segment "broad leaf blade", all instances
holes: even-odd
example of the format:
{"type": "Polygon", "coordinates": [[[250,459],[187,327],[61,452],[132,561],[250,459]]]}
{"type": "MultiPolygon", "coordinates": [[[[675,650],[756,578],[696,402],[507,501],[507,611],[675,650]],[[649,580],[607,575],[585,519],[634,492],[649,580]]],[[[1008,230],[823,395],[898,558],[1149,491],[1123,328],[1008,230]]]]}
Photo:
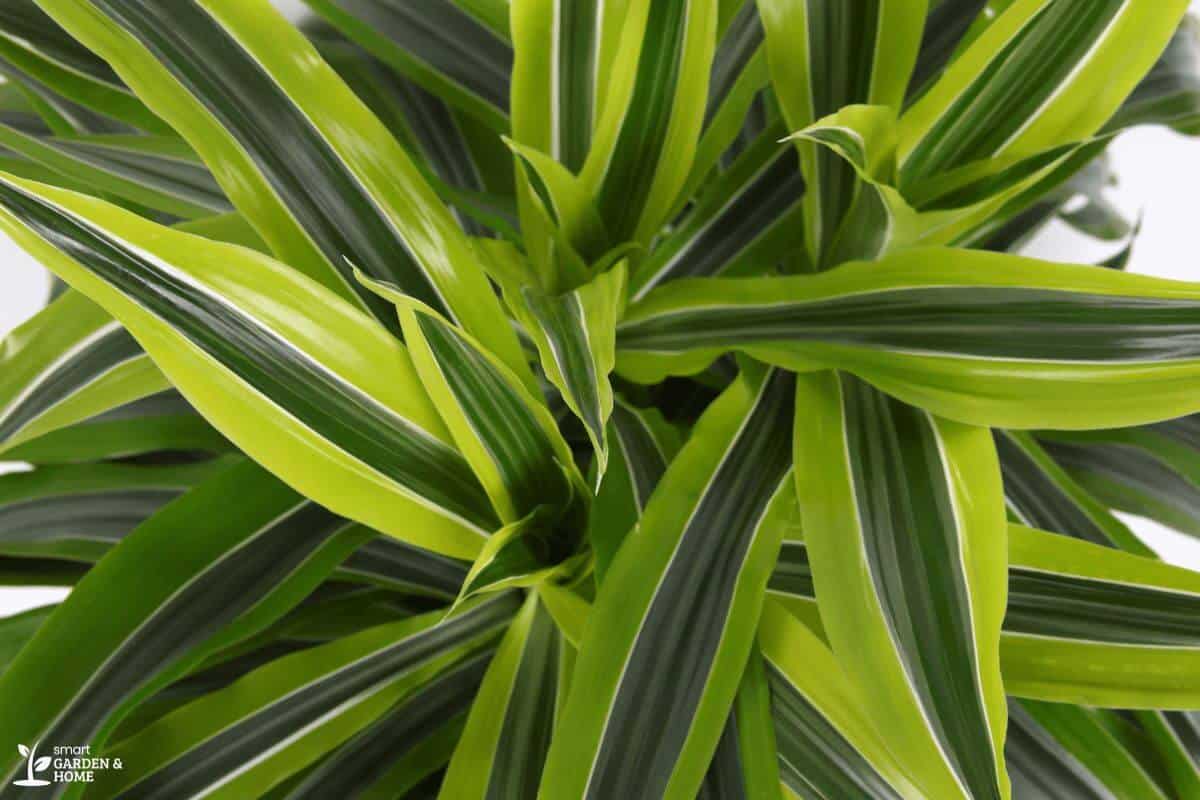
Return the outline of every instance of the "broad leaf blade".
{"type": "Polygon", "coordinates": [[[0,447],[9,448],[167,388],[167,380],[119,323],[80,293],[69,291],[7,335],[0,349],[0,447]]]}
{"type": "Polygon", "coordinates": [[[796,476],[804,527],[822,619],[833,647],[862,696],[880,709],[880,733],[930,796],[1008,797],[1002,754],[1006,710],[1000,675],[999,634],[1005,608],[1005,532],[999,468],[988,431],[943,421],[891,399],[852,377],[818,373],[798,379],[796,410],[799,420],[808,420],[809,435],[796,437],[796,476]]]}
{"type": "Polygon", "coordinates": [[[237,208],[251,221],[281,259],[394,324],[389,308],[354,282],[346,259],[373,277],[402,285],[407,292],[447,314],[473,334],[492,342],[493,350],[516,371],[524,368],[516,340],[463,233],[402,148],[296,29],[264,0],[188,0],[169,9],[144,0],[106,0],[98,5],[77,0],[45,0],[47,10],[85,44],[108,59],[139,95],[177,128],[207,162],[237,208]],[[275,136],[288,130],[289,147],[280,149],[275,136]],[[187,28],[186,39],[163,33],[187,28]]]}
{"type": "MultiPolygon", "coordinates": [[[[200,661],[206,653],[264,628],[304,598],[365,536],[346,521],[304,500],[252,464],[241,462],[221,471],[201,487],[168,506],[128,537],[84,578],[0,679],[0,716],[4,729],[25,740],[54,739],[100,743],[132,705],[200,661]],[[224,525],[214,527],[205,523],[215,503],[225,505],[224,525]],[[89,648],[78,648],[78,631],[89,630],[89,648]],[[229,504],[228,497],[243,490],[250,493],[239,503],[229,504]],[[75,654],[67,663],[60,658],[66,650],[75,654]],[[46,664],[57,664],[49,681],[46,664]],[[203,529],[204,535],[186,535],[203,529]]],[[[15,764],[9,758],[4,784],[9,785],[15,764]]]]}
{"type": "Polygon", "coordinates": [[[464,731],[452,758],[439,796],[459,800],[481,800],[492,797],[535,797],[557,717],[559,696],[565,693],[565,670],[570,660],[569,648],[536,593],[531,592],[497,649],[470,710],[464,731]]]}
{"type": "Polygon", "coordinates": [[[751,368],[711,406],[659,484],[636,533],[628,538],[608,573],[588,622],[557,739],[553,741],[540,793],[548,797],[695,797],[717,746],[753,642],[746,620],[757,618],[778,545],[795,518],[788,447],[781,433],[789,427],[792,380],[786,373],[751,368]]]}
{"type": "Polygon", "coordinates": [[[924,248],[896,253],[876,263],[856,263],[814,276],[676,281],[662,287],[628,309],[618,329],[619,372],[649,382],[667,375],[696,373],[726,350],[744,350],[756,358],[803,371],[825,366],[850,371],[909,403],[964,422],[1012,428],[1094,428],[1153,421],[1195,411],[1200,363],[1190,330],[1200,319],[1200,291],[1192,284],[979,251],[924,248]],[[1102,386],[1105,403],[1088,402],[1102,386]]]}
{"type": "Polygon", "coordinates": [[[193,405],[247,454],[268,464],[295,487],[342,513],[357,515],[376,528],[447,554],[472,557],[496,522],[485,494],[464,460],[451,445],[403,346],[366,316],[313,281],[253,251],[172,231],[92,199],[33,184],[4,181],[0,191],[4,226],[22,246],[119,317],[193,405]],[[315,330],[307,320],[320,317],[323,326],[315,330]]]}

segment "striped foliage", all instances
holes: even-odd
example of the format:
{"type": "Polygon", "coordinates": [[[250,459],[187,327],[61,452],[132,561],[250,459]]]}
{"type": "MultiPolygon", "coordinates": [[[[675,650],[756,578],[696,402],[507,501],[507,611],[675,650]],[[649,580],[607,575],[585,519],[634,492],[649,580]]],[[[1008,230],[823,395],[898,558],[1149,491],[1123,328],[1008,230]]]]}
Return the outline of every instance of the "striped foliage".
{"type": "Polygon", "coordinates": [[[51,775],[45,797],[418,800],[662,800],[1193,798],[1200,784],[1200,572],[1165,562],[1125,511],[1200,535],[1200,285],[1128,272],[1142,222],[1113,203],[1115,136],[1139,125],[1200,133],[1197,29],[1177,0],[307,0],[294,26],[272,0],[12,0],[0,4],[0,229],[53,273],[47,306],[0,338],[0,451],[13,466],[0,476],[0,587],[64,587],[66,600],[0,619],[0,800],[33,796],[21,782],[51,775]],[[1097,265],[1050,263],[1021,255],[1050,226],[1065,226],[1114,253],[1097,265]],[[25,756],[66,745],[123,765],[70,784],[25,756]]]}

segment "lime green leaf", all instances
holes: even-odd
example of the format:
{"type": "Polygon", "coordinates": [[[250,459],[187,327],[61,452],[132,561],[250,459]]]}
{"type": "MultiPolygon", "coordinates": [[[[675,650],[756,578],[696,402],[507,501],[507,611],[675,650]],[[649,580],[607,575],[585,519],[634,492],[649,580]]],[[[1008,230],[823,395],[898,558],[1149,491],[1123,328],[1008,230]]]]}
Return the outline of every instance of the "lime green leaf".
{"type": "Polygon", "coordinates": [[[597,207],[616,243],[631,240],[646,243],[664,224],[688,178],[703,125],[711,66],[716,42],[717,0],[674,0],[670,2],[629,1],[605,99],[581,178],[594,194],[597,207]]]}
{"type": "Polygon", "coordinates": [[[1138,85],[1104,128],[1106,132],[1120,130],[1136,125],[1151,124],[1167,125],[1180,132],[1194,134],[1200,118],[1200,22],[1190,14],[1184,18],[1158,62],[1138,85]]]}
{"type": "Polygon", "coordinates": [[[758,636],[771,695],[780,773],[785,787],[800,796],[901,798],[920,796],[877,734],[873,716],[851,684],[841,664],[820,638],[775,602],[769,599],[764,609],[758,636]]]}
{"type": "MultiPolygon", "coordinates": [[[[55,740],[100,744],[128,709],[198,664],[206,655],[265,628],[298,603],[369,534],[300,497],[251,463],[239,461],[165,508],[129,536],[83,578],[0,679],[0,725],[24,741],[55,740]],[[222,526],[208,523],[215,504],[223,508],[222,526]],[[78,631],[88,630],[89,647],[79,648],[78,631]]],[[[4,779],[6,786],[19,766],[6,753],[4,779]]]]}
{"type": "Polygon", "coordinates": [[[119,323],[80,293],[69,291],[7,335],[0,346],[0,447],[8,449],[140,398],[165,390],[169,385],[163,375],[119,323]]]}
{"type": "Polygon", "coordinates": [[[1005,716],[1004,693],[1000,678],[999,633],[1005,610],[1005,527],[999,467],[989,432],[942,420],[889,398],[851,376],[817,373],[797,378],[797,401],[796,477],[804,530],[823,624],[855,687],[878,710],[880,733],[930,797],[1008,797],[1002,757],[1005,716]]]}
{"type": "Polygon", "coordinates": [[[433,94],[485,121],[497,130],[506,128],[509,103],[509,76],[513,68],[513,50],[505,38],[453,0],[430,0],[395,2],[384,0],[304,0],[308,5],[351,39],[433,94]]]}
{"type": "Polygon", "coordinates": [[[512,21],[515,55],[512,94],[512,133],[516,141],[553,159],[575,174],[581,169],[588,153],[608,80],[607,66],[611,61],[621,29],[622,13],[629,0],[613,2],[566,0],[513,0],[512,21]]]}
{"type": "Polygon", "coordinates": [[[128,765],[125,770],[107,772],[92,788],[98,797],[111,797],[124,791],[233,798],[259,795],[318,759],[385,714],[395,704],[451,670],[459,671],[459,680],[478,681],[476,662],[489,658],[488,645],[493,643],[513,612],[516,599],[505,594],[470,607],[444,622],[441,610],[382,626],[277,660],[246,675],[226,689],[211,693],[165,716],[108,752],[128,765]]]}
{"type": "Polygon", "coordinates": [[[1066,537],[1011,525],[1009,532],[1011,573],[1009,607],[1001,653],[1005,685],[1011,695],[1069,703],[1128,708],[1194,708],[1200,700],[1200,684],[1196,679],[1200,654],[1194,622],[1200,597],[1200,575],[1189,570],[1066,537]]]}
{"type": "MultiPolygon", "coordinates": [[[[862,104],[884,106],[898,113],[917,55],[928,0],[861,0],[842,10],[834,4],[809,0],[766,0],[758,4],[765,28],[772,81],[790,130],[801,130],[847,106],[862,104]]],[[[802,140],[797,142],[804,175],[810,188],[805,197],[805,232],[811,262],[823,268],[839,263],[831,248],[856,200],[859,182],[854,170],[835,154],[802,140]]]]}
{"type": "Polygon", "coordinates": [[[510,306],[533,340],[547,378],[558,390],[569,408],[583,423],[597,457],[596,483],[602,478],[606,469],[608,448],[605,435],[605,426],[613,408],[613,396],[609,375],[615,363],[615,329],[625,307],[627,276],[627,265],[623,262],[580,287],[564,294],[551,295],[532,287],[506,288],[505,294],[510,306]]]}
{"type": "Polygon", "coordinates": [[[163,228],[101,202],[48,187],[6,180],[0,187],[3,228],[36,257],[117,316],[186,397],[225,436],[299,490],[335,510],[424,547],[459,556],[473,557],[496,522],[485,492],[453,445],[403,346],[369,318],[316,283],[259,253],[163,228]]]}
{"type": "Polygon", "coordinates": [[[830,366],[851,372],[909,403],[964,422],[1015,428],[1098,428],[1152,421],[1197,410],[1200,366],[1188,332],[1193,320],[1200,320],[1200,291],[1192,284],[978,251],[920,248],[894,254],[878,262],[852,264],[815,276],[677,281],[655,291],[627,311],[618,329],[619,372],[647,383],[669,374],[694,374],[723,352],[736,349],[779,365],[802,370],[830,366]],[[1089,402],[1102,387],[1105,403],[1089,402]]]}
{"type": "Polygon", "coordinates": [[[354,282],[347,259],[372,277],[400,284],[405,291],[439,309],[483,340],[514,370],[525,369],[518,344],[464,234],[403,149],[295,28],[264,0],[192,0],[170,9],[142,0],[122,0],[99,8],[83,0],[45,0],[45,8],[76,37],[108,60],[138,94],[178,129],[204,159],[232,201],[284,261],[378,315],[387,324],[396,326],[389,306],[354,282]],[[272,131],[289,130],[289,147],[281,148],[272,131]],[[162,31],[187,29],[189,37],[162,37],[162,31]]]}
{"type": "Polygon", "coordinates": [[[497,649],[475,699],[440,792],[442,797],[470,800],[497,797],[535,797],[555,724],[564,666],[564,648],[569,648],[536,593],[530,593],[497,649]]]}
{"type": "Polygon", "coordinates": [[[540,792],[545,797],[599,797],[632,796],[693,798],[700,787],[730,712],[753,640],[753,628],[744,623],[757,618],[778,545],[796,517],[786,436],[790,423],[791,378],[786,373],[751,367],[709,408],[659,484],[636,531],[626,541],[609,570],[587,624],[558,736],[553,740],[540,792]]]}
{"type": "Polygon", "coordinates": [[[899,152],[901,182],[906,189],[924,179],[990,158],[994,169],[1008,160],[1031,156],[1058,146],[1084,140],[1100,130],[1162,53],[1186,9],[1187,0],[1018,0],[982,33],[902,119],[899,152]]]}
{"type": "Polygon", "coordinates": [[[397,304],[403,331],[418,375],[459,448],[482,483],[502,521],[514,522],[545,504],[562,512],[576,501],[577,488],[584,484],[575,467],[573,456],[541,397],[532,396],[509,370],[477,342],[433,312],[391,288],[374,283],[373,288],[397,304]]]}

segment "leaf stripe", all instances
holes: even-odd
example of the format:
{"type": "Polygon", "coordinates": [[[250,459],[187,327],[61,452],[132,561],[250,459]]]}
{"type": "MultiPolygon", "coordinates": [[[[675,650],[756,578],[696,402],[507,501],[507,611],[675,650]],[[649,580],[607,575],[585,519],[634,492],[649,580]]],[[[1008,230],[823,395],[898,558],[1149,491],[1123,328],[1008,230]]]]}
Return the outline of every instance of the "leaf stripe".
{"type": "Polygon", "coordinates": [[[284,411],[416,497],[482,531],[494,529],[496,521],[481,487],[461,455],[413,424],[380,405],[297,350],[241,310],[225,304],[178,271],[136,247],[103,232],[69,212],[7,183],[0,184],[0,201],[29,228],[168,324],[284,411]]]}
{"type": "Polygon", "coordinates": [[[666,455],[654,433],[639,414],[619,400],[614,405],[612,416],[616,441],[624,455],[624,460],[630,474],[633,496],[639,515],[644,508],[667,467],[666,455]]]}
{"type": "Polygon", "coordinates": [[[706,129],[749,62],[765,42],[765,33],[755,0],[746,0],[728,25],[715,51],[708,87],[708,97],[704,125],[706,129]]]}

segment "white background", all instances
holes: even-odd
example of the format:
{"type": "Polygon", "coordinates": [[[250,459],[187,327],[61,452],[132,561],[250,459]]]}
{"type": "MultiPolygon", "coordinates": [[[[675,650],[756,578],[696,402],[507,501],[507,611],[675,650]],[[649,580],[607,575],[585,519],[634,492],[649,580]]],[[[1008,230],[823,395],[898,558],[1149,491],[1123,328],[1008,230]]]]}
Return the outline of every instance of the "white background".
{"type": "MultiPolygon", "coordinates": [[[[1129,269],[1141,273],[1178,279],[1200,280],[1200,265],[1197,258],[1200,226],[1200,139],[1188,139],[1162,129],[1141,129],[1123,135],[1109,150],[1121,184],[1111,191],[1111,199],[1130,214],[1144,213],[1144,224],[1129,269]]],[[[0,333],[6,332],[42,307],[49,285],[46,272],[0,234],[0,333]]],[[[1123,516],[1166,560],[1200,570],[1200,542],[1143,519],[1123,516]]],[[[1058,224],[1032,245],[1031,254],[1059,260],[1086,262],[1108,254],[1065,227],[1058,224]]],[[[66,592],[56,588],[0,588],[0,616],[59,600],[66,592]]],[[[303,7],[301,0],[276,0],[276,4],[294,17],[303,7]]],[[[1200,11],[1200,0],[1194,0],[1193,13],[1200,11]]]]}

